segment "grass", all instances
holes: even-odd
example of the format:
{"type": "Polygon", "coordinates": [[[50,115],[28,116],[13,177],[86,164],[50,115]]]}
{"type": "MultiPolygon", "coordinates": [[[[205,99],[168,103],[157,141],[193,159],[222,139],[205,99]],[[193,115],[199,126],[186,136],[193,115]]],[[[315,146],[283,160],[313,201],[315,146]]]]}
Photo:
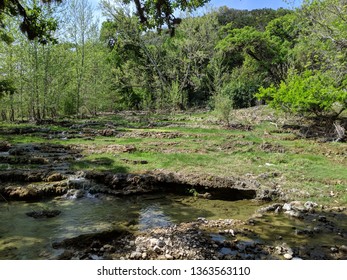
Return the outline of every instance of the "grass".
{"type": "MultiPolygon", "coordinates": [[[[121,137],[113,136],[109,137],[97,136],[90,139],[73,138],[68,140],[56,139],[48,140],[45,134],[19,135],[0,135],[2,139],[12,143],[34,143],[46,142],[67,145],[82,145],[84,158],[71,164],[74,170],[90,169],[117,172],[145,172],[158,169],[183,173],[206,174],[218,176],[235,176],[239,177],[250,176],[260,181],[265,186],[279,186],[294,199],[310,199],[321,202],[347,206],[347,144],[330,142],[320,143],[316,141],[297,138],[292,132],[281,131],[276,128],[275,122],[284,122],[268,108],[261,108],[247,110],[242,110],[233,112],[232,122],[247,125],[251,125],[253,129],[249,131],[224,128],[211,113],[201,113],[157,115],[152,114],[145,118],[136,114],[101,116],[94,120],[101,123],[90,128],[95,131],[105,128],[105,124],[112,122],[116,130],[122,133],[121,137]],[[116,150],[111,152],[104,149],[112,145],[136,147],[130,152],[116,150]],[[278,173],[276,177],[258,175],[278,173]],[[146,164],[138,164],[139,161],[146,161],[146,164]],[[147,126],[147,122],[155,125],[147,126]]],[[[45,126],[56,132],[69,130],[76,133],[73,129],[45,126]]],[[[0,128],[26,127],[23,125],[1,124],[0,128]]],[[[83,123],[82,119],[77,122],[83,123]]]]}

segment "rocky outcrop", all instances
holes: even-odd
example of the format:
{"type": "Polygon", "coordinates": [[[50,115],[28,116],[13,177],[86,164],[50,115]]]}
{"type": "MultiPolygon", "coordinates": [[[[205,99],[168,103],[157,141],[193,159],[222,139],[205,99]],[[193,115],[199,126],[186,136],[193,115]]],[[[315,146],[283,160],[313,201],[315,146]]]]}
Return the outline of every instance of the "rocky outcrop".
{"type": "Polygon", "coordinates": [[[85,174],[87,179],[92,180],[99,185],[91,189],[94,192],[103,192],[120,195],[124,195],[154,192],[164,192],[188,194],[191,189],[198,195],[208,193],[209,195],[205,198],[216,199],[230,200],[249,199],[255,198],[260,185],[255,180],[242,179],[230,177],[230,178],[210,176],[186,175],[182,175],[178,173],[171,173],[163,171],[159,171],[142,174],[125,174],[121,173],[117,174],[106,172],[98,172],[90,171],[85,174]]]}

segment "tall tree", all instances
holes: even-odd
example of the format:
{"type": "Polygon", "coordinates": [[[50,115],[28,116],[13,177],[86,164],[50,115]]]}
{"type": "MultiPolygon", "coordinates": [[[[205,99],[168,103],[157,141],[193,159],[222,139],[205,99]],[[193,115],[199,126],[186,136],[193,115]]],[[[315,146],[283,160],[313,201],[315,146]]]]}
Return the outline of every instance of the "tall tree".
{"type": "Polygon", "coordinates": [[[72,0],[67,3],[66,18],[64,28],[66,31],[64,40],[73,44],[74,61],[75,79],[76,82],[75,87],[74,101],[76,114],[78,112],[83,104],[83,96],[85,88],[87,67],[89,66],[87,60],[87,51],[88,53],[87,42],[96,37],[94,32],[97,28],[97,23],[94,19],[92,6],[88,0],[72,0]]]}

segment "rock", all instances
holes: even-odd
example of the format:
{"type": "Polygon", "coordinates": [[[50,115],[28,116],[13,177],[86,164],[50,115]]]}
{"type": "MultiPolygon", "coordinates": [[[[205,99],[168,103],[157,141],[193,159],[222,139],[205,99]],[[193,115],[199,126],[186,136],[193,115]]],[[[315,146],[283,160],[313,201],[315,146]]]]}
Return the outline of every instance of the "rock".
{"type": "Polygon", "coordinates": [[[154,246],[153,251],[159,254],[160,253],[162,252],[162,248],[161,248],[158,246],[154,246]]]}
{"type": "Polygon", "coordinates": [[[71,250],[66,250],[61,254],[59,255],[57,259],[60,260],[69,260],[73,258],[74,254],[75,253],[71,250]]]}
{"type": "Polygon", "coordinates": [[[298,218],[302,218],[302,214],[298,211],[292,210],[291,210],[284,212],[284,213],[292,217],[298,218]]]}
{"type": "Polygon", "coordinates": [[[165,254],[165,258],[168,260],[172,260],[174,258],[169,254],[165,254]]]}
{"type": "Polygon", "coordinates": [[[199,222],[204,223],[208,223],[208,220],[206,218],[202,217],[198,217],[197,220],[199,222]]]}
{"type": "Polygon", "coordinates": [[[130,259],[138,259],[142,258],[142,253],[135,251],[133,251],[130,255],[130,259]]]}
{"type": "Polygon", "coordinates": [[[334,247],[331,247],[330,250],[331,253],[338,253],[339,252],[338,248],[334,247]]]}
{"type": "Polygon", "coordinates": [[[108,252],[112,251],[116,248],[115,247],[109,244],[106,244],[102,247],[103,251],[108,252]]]}
{"type": "Polygon", "coordinates": [[[339,247],[339,250],[344,253],[347,253],[347,246],[345,245],[343,245],[339,247]]]}
{"type": "Polygon", "coordinates": [[[321,216],[318,217],[318,221],[326,223],[327,221],[327,220],[326,216],[321,215],[321,216]]]}
{"type": "Polygon", "coordinates": [[[292,209],[291,204],[287,203],[285,203],[282,208],[283,208],[284,211],[290,211],[292,209]]]}
{"type": "Polygon", "coordinates": [[[32,153],[35,149],[37,147],[31,144],[21,144],[14,147],[13,147],[9,150],[9,154],[14,156],[18,156],[25,155],[32,153]]]}
{"type": "Polygon", "coordinates": [[[330,210],[329,208],[330,212],[342,212],[346,210],[347,208],[345,207],[332,207],[330,210]]]}
{"type": "Polygon", "coordinates": [[[311,211],[315,208],[318,207],[318,204],[314,202],[310,201],[306,201],[308,202],[305,202],[304,207],[305,207],[307,211],[311,211]]]}
{"type": "Polygon", "coordinates": [[[43,210],[39,211],[35,211],[27,212],[26,215],[30,217],[32,217],[36,219],[41,218],[52,218],[57,216],[62,212],[59,210],[43,210]]]}
{"type": "Polygon", "coordinates": [[[207,192],[203,194],[198,194],[199,199],[200,198],[209,199],[213,196],[209,193],[207,192]]]}
{"type": "Polygon", "coordinates": [[[157,246],[161,248],[165,247],[166,245],[166,244],[163,240],[159,240],[157,246]]]}
{"type": "Polygon", "coordinates": [[[77,189],[71,189],[62,197],[70,199],[79,199],[84,197],[85,195],[85,191],[81,189],[75,190],[77,189]]]}
{"type": "Polygon", "coordinates": [[[53,182],[60,181],[64,179],[64,176],[62,174],[58,173],[54,173],[50,175],[46,178],[47,183],[48,182],[53,182]]]}
{"type": "Polygon", "coordinates": [[[281,210],[282,208],[282,204],[280,203],[275,203],[273,204],[272,204],[268,206],[263,207],[258,210],[258,212],[262,213],[265,212],[271,212],[276,211],[274,212],[281,210]]]}
{"type": "Polygon", "coordinates": [[[158,245],[159,241],[159,239],[154,238],[150,238],[152,239],[149,239],[149,243],[151,247],[154,247],[158,245]]]}
{"type": "Polygon", "coordinates": [[[10,150],[11,146],[11,144],[5,141],[0,141],[0,152],[6,152],[10,150]]]}
{"type": "Polygon", "coordinates": [[[290,254],[287,253],[283,255],[284,258],[288,260],[290,260],[294,257],[290,254]]]}

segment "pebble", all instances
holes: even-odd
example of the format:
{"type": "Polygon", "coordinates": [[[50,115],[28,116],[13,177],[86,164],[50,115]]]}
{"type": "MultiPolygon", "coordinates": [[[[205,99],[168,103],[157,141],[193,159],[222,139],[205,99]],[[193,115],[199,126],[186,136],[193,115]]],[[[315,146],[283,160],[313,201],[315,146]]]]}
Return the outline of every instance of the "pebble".
{"type": "Polygon", "coordinates": [[[154,246],[153,251],[157,253],[161,253],[162,251],[162,249],[158,246],[154,246]]]}
{"type": "Polygon", "coordinates": [[[331,247],[330,250],[332,253],[338,253],[339,252],[338,248],[334,247],[331,247]]]}
{"type": "Polygon", "coordinates": [[[302,218],[302,214],[300,212],[292,210],[289,210],[284,213],[288,215],[289,215],[289,216],[298,218],[302,218]]]}
{"type": "Polygon", "coordinates": [[[284,211],[288,211],[292,210],[291,204],[287,203],[285,203],[282,208],[284,211]]]}
{"type": "Polygon", "coordinates": [[[137,259],[142,258],[142,254],[139,252],[135,251],[130,254],[130,259],[137,259]]]}
{"type": "Polygon", "coordinates": [[[288,260],[290,260],[294,257],[290,254],[287,253],[283,255],[284,258],[288,260]]]}
{"type": "Polygon", "coordinates": [[[342,252],[347,253],[347,246],[345,245],[341,245],[343,246],[340,246],[339,250],[342,252]]]}

